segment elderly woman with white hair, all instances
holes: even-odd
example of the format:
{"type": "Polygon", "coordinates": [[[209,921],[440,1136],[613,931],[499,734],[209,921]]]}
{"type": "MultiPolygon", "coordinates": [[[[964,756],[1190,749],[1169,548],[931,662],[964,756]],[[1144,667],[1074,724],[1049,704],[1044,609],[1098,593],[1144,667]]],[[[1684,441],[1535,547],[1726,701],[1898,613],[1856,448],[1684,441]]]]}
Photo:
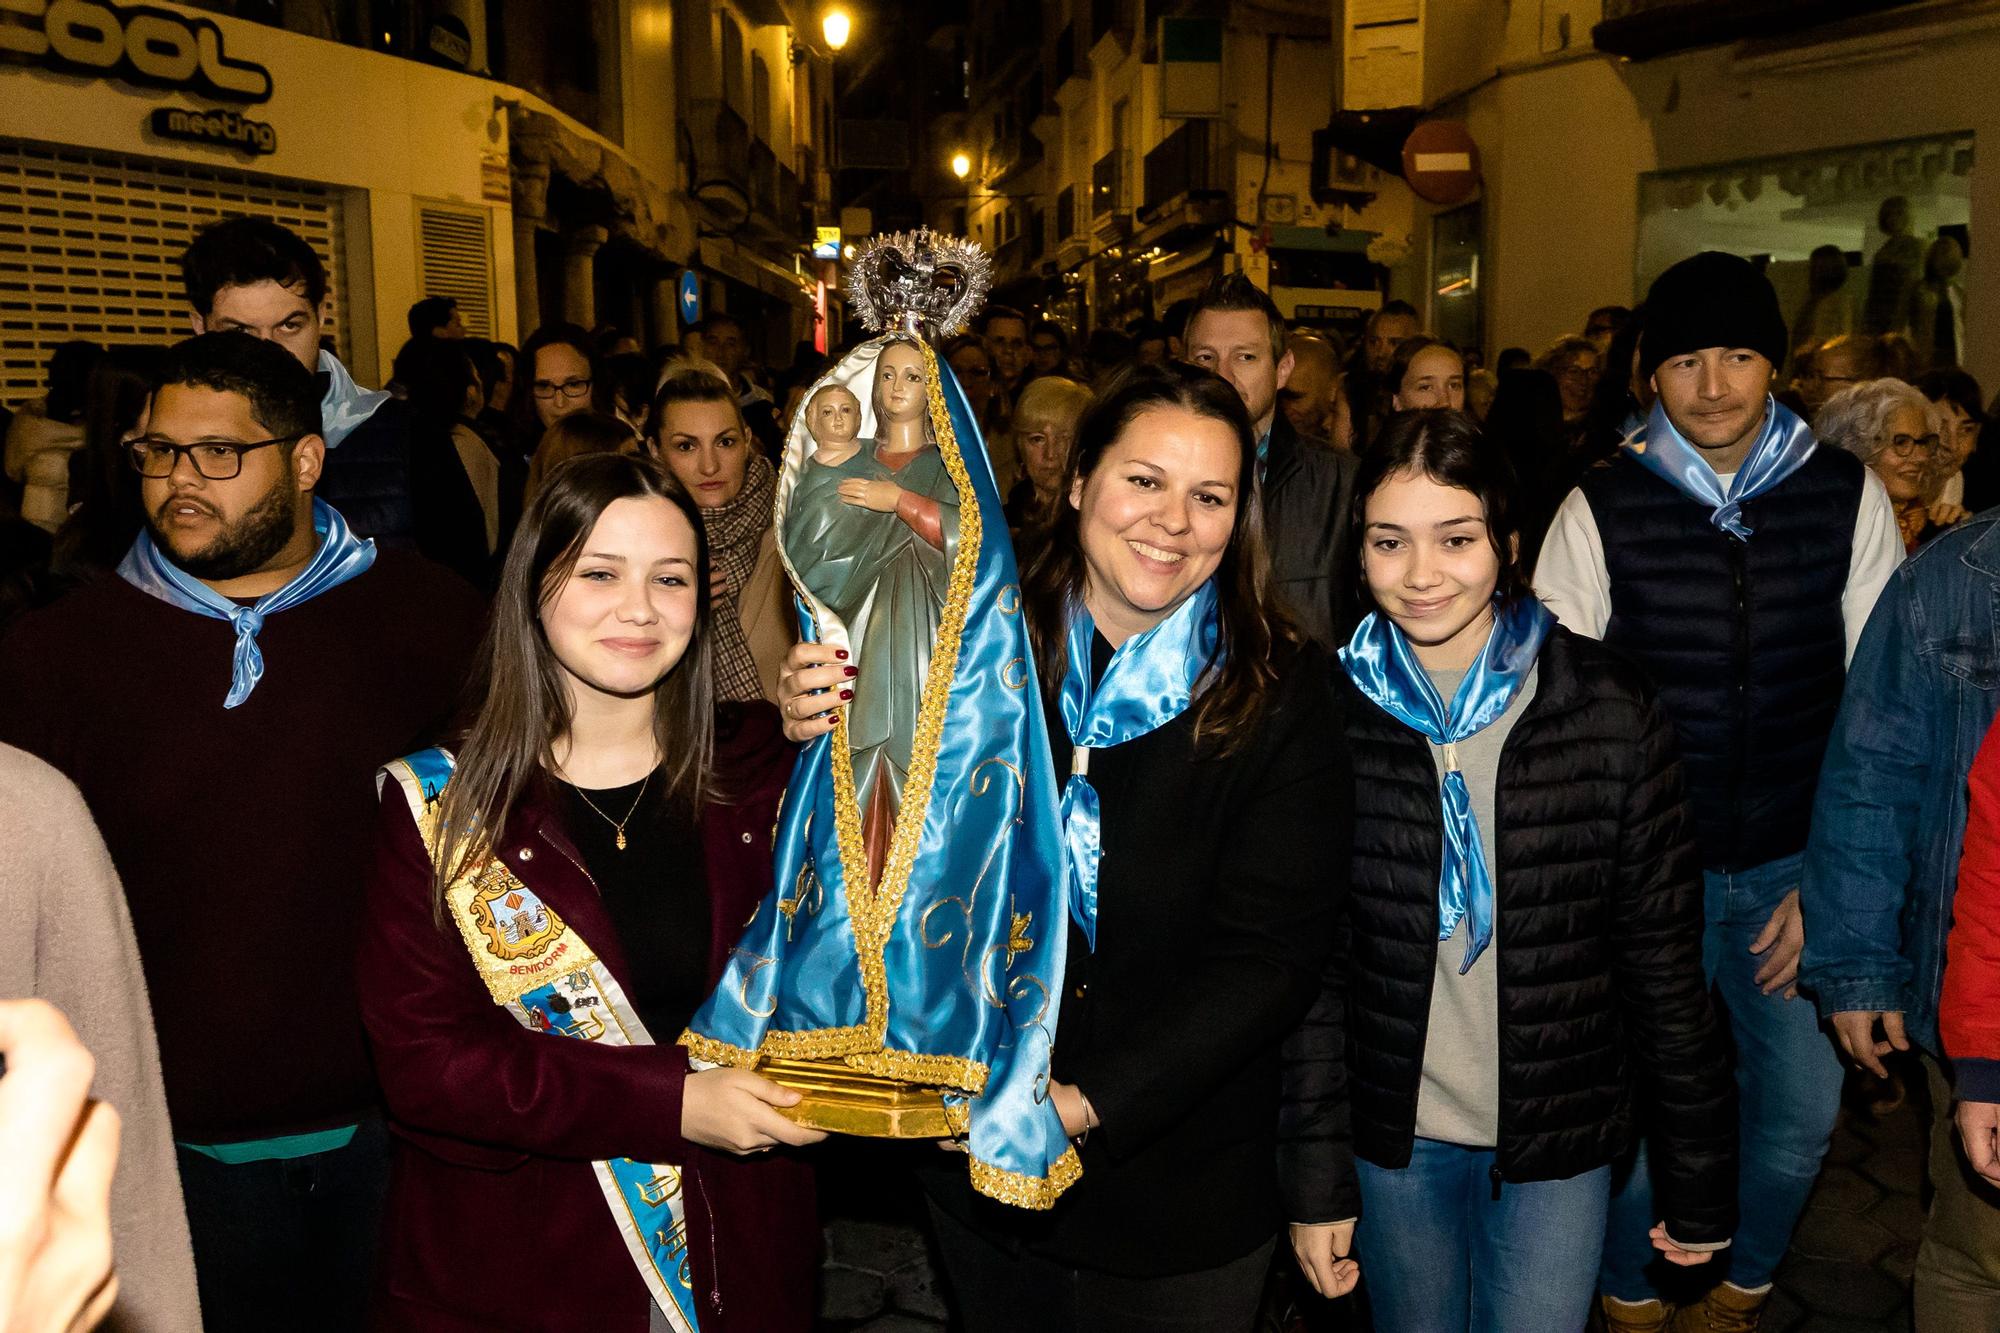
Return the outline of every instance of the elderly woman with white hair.
{"type": "Polygon", "coordinates": [[[1967,516],[1962,508],[1937,501],[1944,480],[1943,419],[1939,409],[1913,386],[1899,379],[1881,378],[1856,383],[1831,397],[1812,421],[1817,439],[1852,452],[1865,462],[1888,491],[1907,552],[1914,552],[1925,540],[1967,516]]]}

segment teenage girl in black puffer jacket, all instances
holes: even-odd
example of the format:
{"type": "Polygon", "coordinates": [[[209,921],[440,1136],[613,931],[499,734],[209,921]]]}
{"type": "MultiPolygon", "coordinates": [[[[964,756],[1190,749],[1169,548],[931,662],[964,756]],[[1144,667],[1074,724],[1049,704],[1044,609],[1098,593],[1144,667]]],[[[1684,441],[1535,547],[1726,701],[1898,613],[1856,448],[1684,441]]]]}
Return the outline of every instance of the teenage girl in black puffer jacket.
{"type": "Polygon", "coordinates": [[[1698,1264],[1727,1243],[1735,1224],[1736,1123],[1729,1063],[1701,976],[1700,877],[1672,734],[1639,671],[1596,642],[1568,633],[1532,598],[1519,571],[1514,480],[1503,454],[1462,414],[1439,410],[1393,417],[1362,461],[1354,511],[1364,580],[1378,610],[1357,632],[1335,674],[1357,779],[1352,881],[1325,993],[1289,1047],[1281,1158],[1296,1254],[1314,1285],[1330,1296],[1353,1286],[1355,1225],[1376,1326],[1395,1329],[1574,1330],[1583,1327],[1594,1292],[1614,1166],[1646,1133],[1663,1217],[1653,1243],[1672,1263],[1698,1264]]]}

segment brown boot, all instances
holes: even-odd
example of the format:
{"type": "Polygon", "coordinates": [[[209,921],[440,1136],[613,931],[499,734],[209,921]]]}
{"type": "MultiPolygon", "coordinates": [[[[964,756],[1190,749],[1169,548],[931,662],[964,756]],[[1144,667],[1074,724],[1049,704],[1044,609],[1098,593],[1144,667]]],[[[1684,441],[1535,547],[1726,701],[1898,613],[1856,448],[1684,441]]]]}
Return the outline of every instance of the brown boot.
{"type": "Polygon", "coordinates": [[[1682,1309],[1673,1325],[1673,1333],[1756,1333],[1760,1322],[1761,1312],[1770,1294],[1771,1288],[1752,1294],[1725,1281],[1708,1290],[1700,1304],[1682,1309]]]}
{"type": "Polygon", "coordinates": [[[1636,1303],[1625,1302],[1600,1294],[1599,1303],[1605,1333],[1666,1333],[1675,1314],[1675,1308],[1657,1299],[1636,1303]]]}

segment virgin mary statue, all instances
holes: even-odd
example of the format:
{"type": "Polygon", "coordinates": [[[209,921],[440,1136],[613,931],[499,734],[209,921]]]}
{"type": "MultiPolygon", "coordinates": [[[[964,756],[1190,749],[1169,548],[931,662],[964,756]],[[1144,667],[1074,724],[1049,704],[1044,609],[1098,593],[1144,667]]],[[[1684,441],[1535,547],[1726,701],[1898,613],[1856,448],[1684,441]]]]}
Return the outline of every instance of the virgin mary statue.
{"type": "Polygon", "coordinates": [[[972,244],[922,231],[872,242],[855,263],[849,297],[880,336],[854,350],[812,388],[790,426],[776,500],[779,549],[796,587],[806,637],[847,650],[858,673],[835,730],[803,748],[780,815],[772,890],[750,921],[717,989],[681,1038],[698,1060],[752,1067],[806,1094],[793,1115],[825,1129],[900,1137],[964,1136],[974,1186],[1008,1203],[1045,1209],[1081,1172],[1047,1092],[1067,934],[1057,799],[1011,545],[990,463],[964,395],[928,339],[964,326],[985,292],[988,259],[972,244]]]}

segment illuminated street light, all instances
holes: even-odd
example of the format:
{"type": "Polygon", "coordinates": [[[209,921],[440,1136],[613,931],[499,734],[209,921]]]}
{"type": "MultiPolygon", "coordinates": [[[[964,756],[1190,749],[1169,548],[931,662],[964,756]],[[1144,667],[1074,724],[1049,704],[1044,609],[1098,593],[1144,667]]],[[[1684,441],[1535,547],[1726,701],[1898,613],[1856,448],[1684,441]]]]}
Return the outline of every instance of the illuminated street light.
{"type": "Polygon", "coordinates": [[[822,32],[828,47],[835,52],[842,50],[850,38],[852,25],[850,17],[843,9],[837,7],[827,10],[822,23],[822,32]]]}
{"type": "Polygon", "coordinates": [[[953,155],[950,163],[952,172],[958,179],[963,180],[969,176],[972,166],[971,159],[965,152],[961,151],[953,155]]]}

